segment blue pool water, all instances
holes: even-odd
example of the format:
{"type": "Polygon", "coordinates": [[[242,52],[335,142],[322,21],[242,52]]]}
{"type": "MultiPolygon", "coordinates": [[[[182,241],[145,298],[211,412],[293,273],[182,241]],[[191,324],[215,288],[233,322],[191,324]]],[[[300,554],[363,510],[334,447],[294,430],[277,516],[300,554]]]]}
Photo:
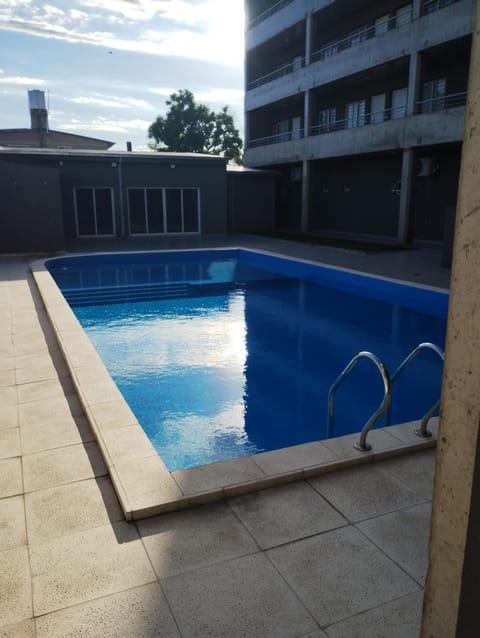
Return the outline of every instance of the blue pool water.
{"type": "MultiPolygon", "coordinates": [[[[109,255],[52,259],[48,267],[133,411],[170,471],[326,438],[327,390],[351,358],[360,350],[374,351],[392,372],[406,355],[422,340],[444,346],[448,296],[443,293],[243,250],[109,255]]],[[[335,436],[359,431],[384,396],[381,378],[370,362],[362,361],[336,394],[335,436]]],[[[425,351],[395,383],[393,397],[393,423],[420,418],[440,395],[441,364],[434,354],[425,351]]]]}

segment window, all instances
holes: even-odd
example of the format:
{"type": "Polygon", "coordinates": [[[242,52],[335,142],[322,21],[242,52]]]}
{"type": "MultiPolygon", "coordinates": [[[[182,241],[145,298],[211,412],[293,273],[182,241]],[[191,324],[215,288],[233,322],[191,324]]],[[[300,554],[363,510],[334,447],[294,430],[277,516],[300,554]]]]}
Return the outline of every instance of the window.
{"type": "Polygon", "coordinates": [[[392,91],[391,112],[391,119],[399,119],[405,117],[407,107],[408,91],[407,87],[403,87],[405,88],[397,89],[392,91]]]}
{"type": "Polygon", "coordinates": [[[74,200],[76,223],[77,236],[113,236],[115,232],[112,189],[107,187],[91,188],[78,187],[74,189],[74,200]]]}
{"type": "Polygon", "coordinates": [[[199,188],[194,188],[128,188],[129,222],[130,234],[200,233],[199,206],[199,188]]]}
{"type": "Polygon", "coordinates": [[[326,133],[335,130],[336,120],[336,107],[321,110],[319,114],[319,133],[326,133]]]}
{"type": "Polygon", "coordinates": [[[375,20],[375,35],[377,36],[386,33],[389,29],[389,19],[390,19],[388,14],[385,15],[375,20]]]}
{"type": "Polygon", "coordinates": [[[285,141],[289,140],[289,120],[282,120],[284,121],[277,122],[275,126],[275,133],[278,142],[285,141]]]}
{"type": "Polygon", "coordinates": [[[446,77],[434,80],[428,81],[423,84],[422,90],[421,111],[424,112],[432,112],[445,108],[446,82],[446,77]]]}
{"type": "Polygon", "coordinates": [[[361,127],[365,125],[365,112],[366,100],[360,100],[354,102],[348,103],[346,107],[346,128],[352,128],[361,127]]]}
{"type": "Polygon", "coordinates": [[[302,137],[301,120],[302,120],[301,116],[296,116],[292,118],[291,125],[291,139],[296,140],[296,139],[300,139],[302,137]]]}
{"type": "Polygon", "coordinates": [[[370,110],[370,123],[373,124],[383,122],[385,118],[385,112],[386,94],[382,93],[371,97],[370,110]]]}
{"type": "Polygon", "coordinates": [[[411,22],[412,16],[412,6],[413,5],[409,4],[397,9],[395,19],[395,24],[397,28],[402,26],[411,22]]]}

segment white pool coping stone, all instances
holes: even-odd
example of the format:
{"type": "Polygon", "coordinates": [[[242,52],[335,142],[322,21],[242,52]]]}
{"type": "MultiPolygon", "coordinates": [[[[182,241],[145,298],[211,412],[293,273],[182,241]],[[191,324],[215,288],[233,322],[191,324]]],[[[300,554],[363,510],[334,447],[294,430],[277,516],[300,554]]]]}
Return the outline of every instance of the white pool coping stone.
{"type": "Polygon", "coordinates": [[[126,520],[135,520],[261,490],[352,466],[436,446],[438,418],[431,419],[429,429],[434,436],[422,439],[413,434],[413,430],[420,422],[413,422],[371,430],[367,438],[373,449],[367,452],[356,451],[353,446],[360,436],[356,434],[319,441],[179,471],[170,472],[153,446],[114,382],[87,335],[47,269],[43,259],[31,263],[32,273],[71,375],[84,411],[101,451],[126,520]]]}

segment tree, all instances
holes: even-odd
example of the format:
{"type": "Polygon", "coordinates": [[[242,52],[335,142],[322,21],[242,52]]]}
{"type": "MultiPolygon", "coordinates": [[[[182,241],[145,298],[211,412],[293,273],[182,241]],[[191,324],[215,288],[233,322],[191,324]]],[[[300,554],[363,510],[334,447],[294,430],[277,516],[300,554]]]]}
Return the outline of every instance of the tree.
{"type": "Polygon", "coordinates": [[[148,136],[155,141],[150,146],[158,151],[185,152],[203,153],[226,156],[240,163],[242,143],[238,131],[235,127],[233,117],[228,110],[228,106],[224,106],[219,113],[215,113],[205,105],[196,103],[193,93],[188,90],[180,90],[170,95],[165,104],[170,107],[165,117],[159,116],[150,126],[148,130],[148,136]]]}

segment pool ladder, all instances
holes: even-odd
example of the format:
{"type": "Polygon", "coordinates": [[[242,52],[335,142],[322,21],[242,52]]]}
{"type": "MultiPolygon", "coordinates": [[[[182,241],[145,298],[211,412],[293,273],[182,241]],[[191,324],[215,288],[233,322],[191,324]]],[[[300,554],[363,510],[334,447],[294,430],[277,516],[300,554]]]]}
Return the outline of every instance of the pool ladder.
{"type": "MultiPolygon", "coordinates": [[[[367,435],[385,412],[386,414],[386,426],[391,425],[391,406],[392,386],[394,382],[412,362],[422,350],[429,349],[433,351],[444,361],[444,352],[435,344],[428,342],[423,342],[416,346],[402,362],[391,376],[385,366],[375,354],[367,351],[362,351],[355,355],[330,388],[328,396],[327,436],[331,437],[333,429],[335,392],[345,379],[353,370],[361,359],[367,358],[374,363],[381,375],[384,387],[384,395],[380,405],[364,426],[361,432],[359,441],[354,444],[355,449],[362,451],[370,451],[372,446],[367,443],[367,435]]],[[[430,419],[439,407],[440,403],[440,398],[423,416],[420,427],[414,430],[415,435],[423,438],[432,437],[431,432],[427,430],[427,425],[430,419]]]]}

